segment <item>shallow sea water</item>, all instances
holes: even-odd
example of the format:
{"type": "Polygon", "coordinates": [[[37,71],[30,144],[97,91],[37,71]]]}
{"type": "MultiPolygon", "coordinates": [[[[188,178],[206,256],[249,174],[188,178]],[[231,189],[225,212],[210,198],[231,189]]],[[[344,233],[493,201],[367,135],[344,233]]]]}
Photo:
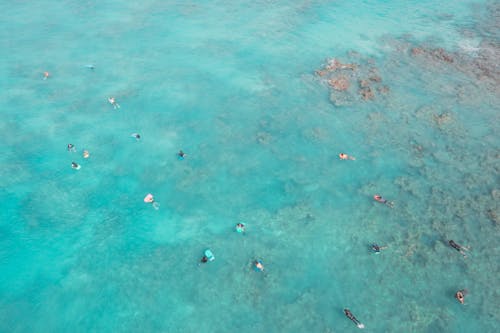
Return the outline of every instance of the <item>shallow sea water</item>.
{"type": "Polygon", "coordinates": [[[345,332],[358,330],[341,312],[348,307],[366,327],[366,332],[494,332],[500,323],[499,266],[499,92],[498,79],[499,5],[489,1],[291,1],[137,1],[39,1],[0,2],[0,103],[2,139],[0,147],[0,332],[345,332]],[[359,97],[358,81],[376,73],[382,81],[372,83],[376,98],[366,101],[359,97]],[[333,57],[358,67],[321,76],[314,73],[333,57]],[[352,85],[347,92],[334,92],[325,80],[336,74],[349,76],[352,85]],[[472,248],[466,260],[446,244],[449,238],[472,248]],[[378,192],[396,203],[394,209],[375,203],[371,197],[378,192]],[[216,261],[203,265],[198,264],[205,248],[213,250],[216,261]],[[468,288],[467,305],[460,305],[453,297],[456,290],[468,288]],[[157,211],[142,201],[150,191],[160,206],[157,211]],[[264,274],[251,269],[253,259],[261,259],[266,267],[264,274]],[[389,246],[380,255],[370,253],[371,242],[389,246]],[[245,222],[248,231],[244,235],[234,232],[236,222],[245,222]],[[121,107],[117,112],[107,103],[108,96],[115,96],[121,107]],[[339,161],[340,151],[356,156],[356,161],[339,161]],[[175,157],[180,148],[188,154],[182,162],[175,157]],[[66,152],[68,142],[76,145],[77,153],[66,152]],[[72,160],[82,165],[80,171],[70,169],[72,160]],[[91,151],[89,160],[80,156],[83,149],[91,151]],[[140,142],[129,136],[136,131],[142,135],[140,142]],[[374,88],[388,88],[384,95],[374,88]],[[44,70],[52,75],[43,81],[44,70]]]}

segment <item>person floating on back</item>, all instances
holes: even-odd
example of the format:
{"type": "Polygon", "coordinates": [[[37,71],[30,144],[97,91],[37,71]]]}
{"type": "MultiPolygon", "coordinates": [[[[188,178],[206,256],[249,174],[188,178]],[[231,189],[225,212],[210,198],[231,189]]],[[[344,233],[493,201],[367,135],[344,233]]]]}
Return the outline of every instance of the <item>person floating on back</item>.
{"type": "Polygon", "coordinates": [[[387,246],[380,246],[376,244],[372,244],[371,247],[373,251],[377,254],[379,254],[381,251],[382,250],[387,248],[387,246]]]}
{"type": "Polygon", "coordinates": [[[114,97],[109,97],[108,100],[108,102],[112,105],[114,109],[119,109],[120,107],[120,106],[116,101],[114,97]]]}
{"type": "Polygon", "coordinates": [[[340,159],[343,160],[355,160],[355,157],[351,156],[348,155],[344,153],[340,153],[339,156],[340,159]]]}
{"type": "Polygon", "coordinates": [[[264,267],[261,260],[255,260],[253,263],[253,267],[255,271],[262,272],[264,271],[264,267]]]}
{"type": "Polygon", "coordinates": [[[462,246],[456,243],[452,240],[448,240],[450,241],[448,242],[450,246],[459,252],[465,257],[463,258],[467,258],[467,256],[465,252],[465,250],[468,250],[468,248],[462,246]]]}
{"type": "Polygon", "coordinates": [[[380,195],[377,194],[373,196],[374,200],[380,203],[382,203],[392,208],[394,207],[394,203],[393,201],[389,201],[384,198],[380,195]]]}
{"type": "Polygon", "coordinates": [[[358,328],[363,329],[365,326],[353,315],[349,309],[344,309],[344,312],[347,317],[348,318],[355,323],[358,328]]]}
{"type": "Polygon", "coordinates": [[[465,296],[467,295],[468,291],[465,289],[464,289],[457,291],[455,294],[455,298],[462,304],[464,304],[465,296]]]}
{"type": "Polygon", "coordinates": [[[154,196],[150,193],[149,193],[144,197],[143,201],[146,203],[153,203],[154,201],[154,196]]]}
{"type": "Polygon", "coordinates": [[[81,168],[80,165],[75,162],[72,162],[72,168],[76,170],[79,170],[81,168]]]}

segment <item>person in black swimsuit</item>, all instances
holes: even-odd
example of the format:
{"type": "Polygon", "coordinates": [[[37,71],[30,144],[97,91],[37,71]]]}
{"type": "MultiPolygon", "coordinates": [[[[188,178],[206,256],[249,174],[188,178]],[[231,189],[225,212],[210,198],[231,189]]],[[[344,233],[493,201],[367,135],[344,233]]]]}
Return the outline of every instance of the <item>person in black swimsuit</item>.
{"type": "Polygon", "coordinates": [[[467,251],[467,248],[462,246],[458,244],[452,240],[448,240],[450,241],[448,242],[450,246],[459,252],[466,258],[467,256],[465,252],[466,249],[467,251]]]}
{"type": "Polygon", "coordinates": [[[355,323],[357,327],[361,329],[365,327],[364,326],[352,313],[349,309],[344,309],[344,312],[347,317],[348,318],[355,323]]]}

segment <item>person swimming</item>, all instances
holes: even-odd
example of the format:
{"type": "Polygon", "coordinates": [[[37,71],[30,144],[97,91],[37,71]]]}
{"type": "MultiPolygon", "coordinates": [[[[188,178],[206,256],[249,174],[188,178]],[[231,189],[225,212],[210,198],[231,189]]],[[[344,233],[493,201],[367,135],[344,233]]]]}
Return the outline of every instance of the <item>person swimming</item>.
{"type": "Polygon", "coordinates": [[[358,328],[363,329],[365,327],[352,313],[349,309],[344,309],[344,312],[347,317],[348,318],[355,323],[358,328]]]}
{"type": "Polygon", "coordinates": [[[154,196],[150,193],[149,193],[144,197],[143,201],[146,203],[154,203],[154,196]]]}
{"type": "Polygon", "coordinates": [[[204,256],[202,257],[202,263],[204,259],[203,258],[207,258],[205,259],[209,261],[213,261],[215,260],[215,256],[214,255],[210,249],[206,249],[204,252],[204,256]]]}
{"type": "Polygon", "coordinates": [[[92,64],[89,64],[85,65],[85,67],[91,70],[94,70],[95,68],[96,67],[92,64]]]}
{"type": "Polygon", "coordinates": [[[450,246],[459,252],[465,257],[463,258],[467,258],[467,256],[465,252],[466,249],[467,251],[467,248],[460,245],[456,243],[452,240],[448,240],[450,241],[448,242],[450,246]]]}
{"type": "Polygon", "coordinates": [[[82,154],[83,157],[85,158],[89,158],[90,154],[88,150],[84,150],[82,154]]]}
{"type": "Polygon", "coordinates": [[[113,97],[109,97],[108,100],[108,102],[112,105],[114,109],[119,109],[120,107],[121,106],[117,103],[115,98],[113,97]]]}
{"type": "Polygon", "coordinates": [[[389,201],[384,198],[381,196],[377,194],[373,196],[374,200],[380,203],[382,203],[392,208],[393,208],[394,204],[394,202],[393,201],[389,201]]]}
{"type": "Polygon", "coordinates": [[[264,267],[261,260],[255,260],[253,263],[254,270],[259,271],[257,272],[262,272],[264,271],[264,267]]]}
{"type": "Polygon", "coordinates": [[[455,294],[455,298],[462,304],[464,304],[465,296],[467,295],[468,291],[465,289],[464,289],[457,291],[455,294]]]}
{"type": "Polygon", "coordinates": [[[156,210],[159,210],[160,204],[154,200],[154,196],[150,193],[149,193],[144,197],[143,201],[146,203],[151,203],[153,208],[156,210]]]}
{"type": "Polygon", "coordinates": [[[344,153],[340,153],[339,156],[340,159],[343,160],[355,160],[355,157],[350,156],[344,153]]]}
{"type": "Polygon", "coordinates": [[[50,73],[47,71],[46,70],[43,74],[43,80],[47,80],[50,76],[50,73]]]}
{"type": "Polygon", "coordinates": [[[236,230],[238,233],[242,233],[245,232],[245,225],[242,223],[238,223],[236,226],[236,230]]]}
{"type": "Polygon", "coordinates": [[[80,165],[75,162],[72,162],[72,168],[76,170],[79,170],[81,168],[80,165]]]}
{"type": "Polygon", "coordinates": [[[204,255],[201,259],[202,264],[203,263],[207,263],[208,261],[208,257],[204,255]]]}
{"type": "Polygon", "coordinates": [[[132,133],[131,136],[132,138],[133,136],[136,140],[140,140],[141,137],[140,134],[136,133],[132,133]]]}
{"type": "Polygon", "coordinates": [[[371,247],[373,251],[377,254],[381,252],[381,250],[385,249],[388,247],[386,246],[380,246],[376,244],[372,244],[371,247]]]}
{"type": "Polygon", "coordinates": [[[70,142],[67,146],[67,150],[70,152],[75,152],[76,150],[75,146],[72,144],[70,142]]]}
{"type": "Polygon", "coordinates": [[[183,160],[185,157],[186,155],[181,149],[177,155],[179,160],[183,160]]]}

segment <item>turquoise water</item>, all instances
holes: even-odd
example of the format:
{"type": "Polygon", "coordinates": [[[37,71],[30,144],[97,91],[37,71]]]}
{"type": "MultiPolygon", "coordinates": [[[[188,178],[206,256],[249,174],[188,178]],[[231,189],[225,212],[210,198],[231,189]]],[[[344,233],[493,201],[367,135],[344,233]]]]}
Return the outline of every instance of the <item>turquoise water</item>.
{"type": "Polygon", "coordinates": [[[366,332],[494,332],[500,323],[499,266],[499,138],[498,4],[487,1],[154,1],[39,1],[0,1],[0,103],[2,140],[0,146],[0,332],[345,332],[358,330],[341,311],[348,307],[366,327],[366,332]],[[333,58],[357,65],[355,70],[340,70],[323,77],[313,74],[333,58]],[[365,101],[358,94],[358,81],[376,73],[383,81],[371,83],[376,98],[365,101]],[[347,92],[333,91],[325,80],[341,74],[352,82],[347,92]],[[449,238],[472,248],[466,260],[446,244],[449,238]],[[396,203],[394,209],[375,203],[371,197],[378,192],[396,203]],[[211,248],[217,260],[199,266],[205,248],[211,248]],[[468,288],[465,306],[454,300],[455,291],[468,288]],[[250,268],[253,259],[262,259],[266,272],[258,273],[250,268]],[[151,192],[160,206],[157,211],[142,201],[151,192]],[[369,252],[373,242],[389,246],[380,255],[369,252]],[[113,111],[106,98],[114,95],[122,108],[113,111]],[[340,151],[356,156],[356,161],[339,161],[340,151]],[[246,223],[245,235],[234,232],[236,222],[246,223]],[[188,154],[182,162],[175,157],[180,148],[188,154]],[[454,59],[451,63],[437,53],[438,48],[454,59]],[[68,142],[76,145],[76,154],[65,150],[68,142]],[[82,165],[79,171],[70,169],[72,160],[82,165]],[[139,142],[129,136],[135,132],[142,134],[139,142]],[[81,156],[83,148],[91,153],[87,160],[81,156]]]}

